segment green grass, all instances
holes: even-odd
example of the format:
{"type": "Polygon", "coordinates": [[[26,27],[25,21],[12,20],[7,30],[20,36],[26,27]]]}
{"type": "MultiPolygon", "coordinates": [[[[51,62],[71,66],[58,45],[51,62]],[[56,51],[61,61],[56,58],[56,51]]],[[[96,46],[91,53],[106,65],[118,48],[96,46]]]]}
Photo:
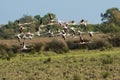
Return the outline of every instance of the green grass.
{"type": "Polygon", "coordinates": [[[120,79],[119,74],[120,76],[120,67],[119,69],[120,63],[120,48],[114,48],[110,50],[99,51],[101,50],[79,50],[69,51],[68,53],[62,54],[57,54],[53,52],[49,51],[50,52],[43,52],[32,54],[24,53],[20,55],[21,54],[19,54],[8,61],[6,60],[0,60],[0,80],[39,80],[118,80],[120,79]]]}
{"type": "Polygon", "coordinates": [[[22,59],[45,59],[50,57],[54,59],[57,58],[55,59],[66,57],[74,57],[72,56],[77,57],[94,57],[99,56],[103,54],[115,55],[116,54],[120,53],[120,49],[119,51],[120,48],[114,48],[110,50],[99,51],[101,50],[85,50],[87,49],[79,50],[74,50],[67,52],[69,53],[61,54],[57,54],[51,51],[47,51],[43,52],[36,54],[38,53],[34,54],[31,54],[31,55],[27,53],[28,54],[24,53],[21,53],[25,56],[22,56],[22,58],[20,53],[19,55],[18,53],[17,57],[13,58],[14,59],[19,59],[21,57],[22,59]]]}

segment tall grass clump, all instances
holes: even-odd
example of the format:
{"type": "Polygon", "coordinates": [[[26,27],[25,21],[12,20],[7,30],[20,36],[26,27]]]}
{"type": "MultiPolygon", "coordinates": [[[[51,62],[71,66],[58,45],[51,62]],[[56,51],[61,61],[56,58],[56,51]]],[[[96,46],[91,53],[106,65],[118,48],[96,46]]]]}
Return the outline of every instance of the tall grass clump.
{"type": "Polygon", "coordinates": [[[0,58],[10,60],[10,58],[14,57],[15,55],[14,48],[13,50],[12,46],[8,46],[7,44],[0,44],[0,58]]]}
{"type": "Polygon", "coordinates": [[[9,58],[9,55],[7,53],[9,46],[5,44],[0,44],[0,58],[5,59],[9,58]]]}
{"type": "Polygon", "coordinates": [[[51,50],[57,53],[65,53],[69,51],[69,49],[65,41],[61,39],[53,39],[48,45],[49,50],[51,50]]]}
{"type": "Polygon", "coordinates": [[[77,74],[76,73],[73,77],[73,80],[81,80],[81,76],[77,74]]]}
{"type": "Polygon", "coordinates": [[[106,71],[102,72],[102,76],[104,80],[105,79],[110,76],[110,73],[108,72],[104,72],[106,71]]]}
{"type": "Polygon", "coordinates": [[[5,49],[0,48],[0,57],[1,59],[5,59],[10,60],[10,56],[6,53],[8,52],[4,50],[5,49]]]}
{"type": "Polygon", "coordinates": [[[100,59],[103,65],[110,64],[112,64],[114,59],[113,58],[112,56],[105,54],[100,56],[102,57],[100,59]]]}

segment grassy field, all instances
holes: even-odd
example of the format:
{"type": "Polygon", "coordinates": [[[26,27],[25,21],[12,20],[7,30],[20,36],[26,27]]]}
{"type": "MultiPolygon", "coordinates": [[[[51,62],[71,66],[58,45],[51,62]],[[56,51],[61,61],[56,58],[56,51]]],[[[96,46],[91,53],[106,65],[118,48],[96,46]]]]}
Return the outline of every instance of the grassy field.
{"type": "Polygon", "coordinates": [[[110,50],[99,51],[101,50],[74,50],[64,54],[57,54],[53,52],[46,52],[48,51],[32,54],[24,54],[26,53],[19,54],[8,61],[6,60],[0,60],[0,80],[120,80],[120,48],[114,48],[110,50]]]}

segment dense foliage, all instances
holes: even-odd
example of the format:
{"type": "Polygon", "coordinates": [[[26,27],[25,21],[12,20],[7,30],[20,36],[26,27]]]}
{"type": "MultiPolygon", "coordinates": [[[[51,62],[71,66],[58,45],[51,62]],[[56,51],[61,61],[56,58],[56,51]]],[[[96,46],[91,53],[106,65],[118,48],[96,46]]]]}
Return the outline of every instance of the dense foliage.
{"type": "Polygon", "coordinates": [[[33,17],[29,15],[22,15],[24,16],[20,18],[20,19],[16,20],[13,22],[9,21],[8,24],[4,25],[1,25],[0,30],[0,38],[7,39],[14,38],[15,34],[18,32],[18,28],[19,28],[17,24],[17,21],[19,20],[21,24],[26,23],[33,23],[31,24],[25,25],[26,28],[30,28],[31,31],[34,32],[36,27],[38,27],[41,23],[42,20],[43,23],[42,24],[46,25],[47,23],[48,25],[49,18],[49,14],[53,16],[53,19],[57,19],[56,18],[55,14],[51,13],[47,13],[45,16],[41,17],[39,16],[41,15],[36,15],[33,17]]]}
{"type": "Polygon", "coordinates": [[[107,10],[106,11],[106,12],[101,14],[102,19],[103,23],[101,25],[101,30],[106,33],[111,32],[115,33],[116,32],[120,32],[120,10],[117,8],[112,8],[107,10]]]}

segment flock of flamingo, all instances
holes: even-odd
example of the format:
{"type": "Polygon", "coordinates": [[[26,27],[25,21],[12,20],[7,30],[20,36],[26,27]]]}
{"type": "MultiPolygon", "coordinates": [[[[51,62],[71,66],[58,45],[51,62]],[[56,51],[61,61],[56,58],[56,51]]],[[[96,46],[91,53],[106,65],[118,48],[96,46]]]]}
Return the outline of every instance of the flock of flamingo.
{"type": "Polygon", "coordinates": [[[95,32],[96,33],[98,32],[88,31],[87,30],[87,23],[86,21],[82,19],[77,25],[75,22],[76,21],[66,22],[56,21],[54,20],[52,15],[49,14],[49,21],[47,25],[43,25],[41,20],[40,25],[40,26],[34,29],[36,30],[34,33],[30,31],[29,27],[26,32],[23,32],[23,30],[27,28],[24,27],[24,25],[28,25],[33,23],[33,22],[21,24],[20,21],[17,21],[19,27],[18,32],[19,33],[15,35],[18,40],[18,41],[20,44],[22,50],[27,50],[28,48],[26,46],[24,41],[22,40],[28,39],[32,40],[32,38],[36,36],[40,36],[44,35],[49,37],[60,36],[65,40],[70,36],[71,37],[75,38],[77,34],[78,37],[79,35],[80,44],[84,44],[85,43],[83,39],[82,34],[87,33],[88,33],[90,37],[93,37],[95,32]],[[84,28],[83,32],[75,28],[74,25],[83,26],[84,28]],[[56,30],[52,30],[51,27],[52,25],[56,25],[57,26],[56,30]],[[46,30],[45,33],[42,33],[42,29],[44,26],[46,30]],[[62,29],[58,28],[61,27],[62,27],[62,29]]]}

